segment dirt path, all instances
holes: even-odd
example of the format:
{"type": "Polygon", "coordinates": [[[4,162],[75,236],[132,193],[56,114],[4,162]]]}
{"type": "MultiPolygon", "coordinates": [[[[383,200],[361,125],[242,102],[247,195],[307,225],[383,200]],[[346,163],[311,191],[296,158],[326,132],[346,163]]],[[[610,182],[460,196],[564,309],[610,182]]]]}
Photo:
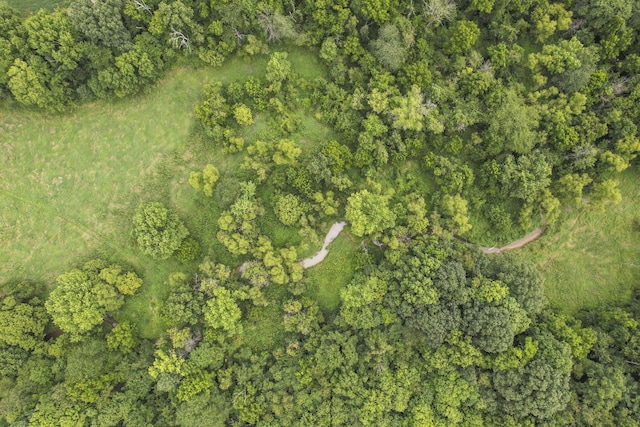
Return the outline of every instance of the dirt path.
{"type": "Polygon", "coordinates": [[[524,246],[540,237],[545,231],[545,227],[541,226],[532,232],[528,234],[522,238],[512,242],[507,245],[498,248],[492,247],[481,246],[481,250],[486,254],[495,253],[500,253],[504,251],[516,249],[524,246]]]}
{"type": "Polygon", "coordinates": [[[347,223],[343,221],[334,223],[331,227],[325,238],[325,240],[321,250],[311,257],[305,259],[300,262],[300,265],[304,268],[308,268],[316,265],[323,261],[328,254],[328,245],[340,234],[347,223]]]}

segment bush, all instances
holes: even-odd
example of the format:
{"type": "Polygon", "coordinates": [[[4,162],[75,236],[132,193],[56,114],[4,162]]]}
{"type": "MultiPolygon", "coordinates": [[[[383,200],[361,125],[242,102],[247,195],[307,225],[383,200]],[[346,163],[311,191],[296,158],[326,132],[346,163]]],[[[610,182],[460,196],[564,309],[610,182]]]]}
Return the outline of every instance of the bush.
{"type": "Polygon", "coordinates": [[[201,248],[199,244],[196,240],[191,237],[186,237],[182,242],[174,254],[177,259],[183,263],[188,263],[193,261],[198,258],[201,254],[201,248]]]}
{"type": "Polygon", "coordinates": [[[160,203],[156,202],[140,205],[136,211],[133,218],[134,228],[133,233],[136,241],[142,252],[157,259],[165,259],[170,257],[180,246],[185,237],[189,234],[187,229],[179,218],[174,212],[170,211],[160,203]]]}

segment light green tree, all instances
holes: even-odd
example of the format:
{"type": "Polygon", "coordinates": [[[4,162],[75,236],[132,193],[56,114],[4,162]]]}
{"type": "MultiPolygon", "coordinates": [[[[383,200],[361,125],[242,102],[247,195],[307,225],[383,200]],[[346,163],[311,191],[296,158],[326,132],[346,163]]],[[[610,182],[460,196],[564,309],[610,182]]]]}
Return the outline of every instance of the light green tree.
{"type": "Polygon", "coordinates": [[[239,322],[243,314],[231,294],[229,290],[223,287],[219,287],[213,293],[214,296],[207,302],[203,311],[206,324],[210,327],[216,329],[222,329],[230,336],[238,335],[242,333],[242,326],[239,322]]]}
{"type": "Polygon", "coordinates": [[[211,164],[207,164],[202,171],[192,171],[189,177],[189,184],[197,191],[203,191],[206,196],[213,197],[213,189],[219,178],[219,172],[217,168],[211,164]]]}
{"type": "Polygon", "coordinates": [[[174,212],[170,211],[160,203],[154,202],[145,204],[139,206],[135,213],[133,218],[134,228],[133,232],[137,244],[144,253],[158,259],[165,259],[170,257],[180,245],[184,238],[188,236],[188,231],[179,218],[174,212]]]}
{"type": "Polygon", "coordinates": [[[389,207],[389,197],[379,194],[373,193],[365,189],[351,195],[348,199],[346,209],[346,218],[351,224],[353,233],[358,236],[371,235],[382,231],[395,225],[396,216],[389,207]]]}

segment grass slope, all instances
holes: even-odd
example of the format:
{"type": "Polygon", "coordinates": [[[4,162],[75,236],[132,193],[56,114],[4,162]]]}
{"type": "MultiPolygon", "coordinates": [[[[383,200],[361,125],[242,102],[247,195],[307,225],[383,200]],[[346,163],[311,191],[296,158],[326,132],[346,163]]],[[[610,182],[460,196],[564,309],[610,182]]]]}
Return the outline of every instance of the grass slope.
{"type": "Polygon", "coordinates": [[[606,207],[604,211],[597,211],[584,208],[566,212],[565,217],[556,230],[550,230],[537,241],[522,249],[522,255],[531,259],[538,265],[545,278],[545,292],[552,305],[568,313],[573,313],[582,308],[590,308],[602,304],[623,302],[629,299],[632,291],[640,282],[640,233],[632,224],[640,218],[640,186],[638,185],[640,174],[637,169],[624,171],[620,178],[623,200],[620,204],[606,207]]]}

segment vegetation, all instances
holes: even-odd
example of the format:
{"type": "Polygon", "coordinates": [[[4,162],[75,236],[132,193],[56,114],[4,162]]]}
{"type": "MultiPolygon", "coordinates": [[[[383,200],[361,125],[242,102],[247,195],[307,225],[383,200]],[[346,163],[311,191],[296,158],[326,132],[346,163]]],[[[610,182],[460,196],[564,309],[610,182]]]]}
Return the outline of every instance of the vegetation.
{"type": "Polygon", "coordinates": [[[639,9],[632,1],[383,1],[212,2],[183,0],[23,1],[19,10],[0,2],[0,170],[0,235],[5,243],[0,252],[0,425],[132,425],[413,425],[606,425],[637,426],[640,416],[638,234],[636,157],[640,151],[639,9]],[[483,254],[475,245],[503,245],[542,224],[547,229],[542,238],[513,254],[483,254]],[[348,221],[319,264],[306,269],[332,224],[348,221]]]}

